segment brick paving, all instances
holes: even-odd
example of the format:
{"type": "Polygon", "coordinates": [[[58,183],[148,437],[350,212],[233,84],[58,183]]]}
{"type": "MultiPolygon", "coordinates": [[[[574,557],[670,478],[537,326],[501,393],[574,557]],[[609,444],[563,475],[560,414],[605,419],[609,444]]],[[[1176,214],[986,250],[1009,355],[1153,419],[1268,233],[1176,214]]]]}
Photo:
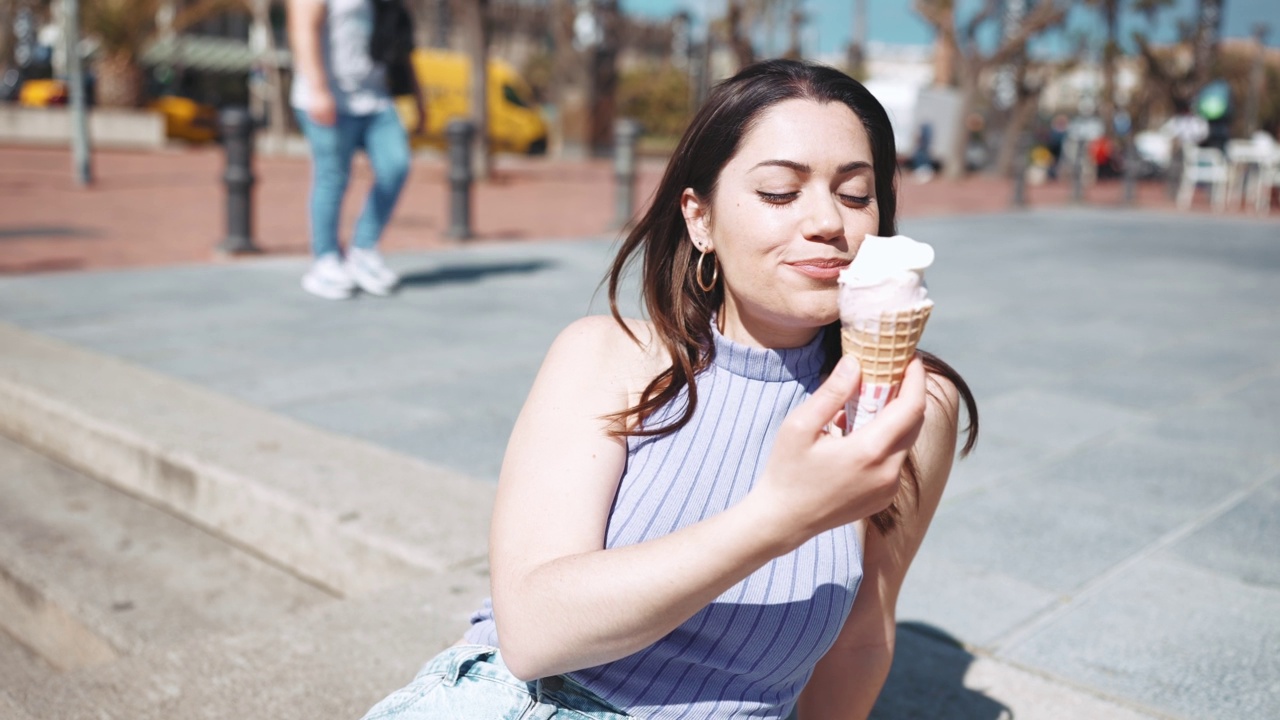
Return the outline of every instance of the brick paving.
{"type": "MultiPolygon", "coordinates": [[[[83,190],[72,183],[70,151],[58,148],[0,147],[0,274],[15,274],[235,261],[216,252],[225,231],[221,149],[216,147],[177,147],[156,152],[96,152],[93,157],[95,182],[83,190]]],[[[499,156],[493,178],[474,187],[474,243],[502,243],[533,239],[574,239],[613,235],[614,190],[610,160],[571,161],[499,156]]],[[[301,255],[307,253],[306,209],[309,167],[306,157],[261,156],[256,159],[254,241],[267,255],[301,255]]],[[[403,196],[382,245],[387,252],[456,246],[446,235],[449,220],[446,166],[438,155],[417,157],[403,196]]],[[[1004,211],[1011,206],[1012,188],[1008,180],[982,176],[958,182],[936,181],[919,185],[904,175],[900,193],[900,216],[905,218],[1004,211]]],[[[372,177],[366,164],[358,160],[343,212],[343,238],[348,237],[372,177]]],[[[1060,206],[1071,202],[1068,183],[1028,187],[1028,201],[1032,207],[1060,206]]],[[[1088,188],[1085,202],[1098,206],[1119,206],[1122,193],[1120,182],[1110,181],[1088,188]]],[[[647,198],[661,177],[662,160],[642,161],[637,181],[639,199],[647,198]]],[[[1176,212],[1160,184],[1141,184],[1138,206],[1176,212]]],[[[1208,213],[1207,198],[1201,193],[1190,213],[1208,213]]]]}

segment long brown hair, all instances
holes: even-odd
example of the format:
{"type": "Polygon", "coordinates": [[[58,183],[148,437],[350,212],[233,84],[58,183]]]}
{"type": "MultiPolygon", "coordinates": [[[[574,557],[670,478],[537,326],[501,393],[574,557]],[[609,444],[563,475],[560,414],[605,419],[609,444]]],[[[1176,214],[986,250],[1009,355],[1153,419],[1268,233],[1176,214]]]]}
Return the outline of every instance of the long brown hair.
{"type": "MultiPolygon", "coordinates": [[[[844,103],[861,120],[869,138],[875,172],[875,193],[880,214],[878,235],[896,235],[896,197],[897,163],[892,127],[884,108],[864,86],[834,68],[792,60],[771,60],[752,65],[717,86],[692,121],[674,152],[649,208],[624,239],[607,276],[610,311],[625,331],[635,339],[616,307],[621,280],[634,262],[641,262],[641,296],[656,338],[672,363],[645,387],[637,404],[613,416],[617,435],[635,437],[660,436],[680,429],[690,421],[698,404],[696,377],[715,359],[711,319],[724,300],[721,282],[705,292],[697,285],[697,259],[680,207],[683,190],[690,187],[702,201],[711,201],[722,169],[735,154],[745,136],[769,107],[792,98],[844,103]],[[688,390],[682,414],[664,425],[647,427],[645,421],[688,390]]],[[[950,380],[960,392],[969,421],[962,457],[976,444],[978,424],[976,401],[960,374],[934,355],[919,351],[927,370],[950,380]]],[[[829,372],[841,356],[838,321],[823,330],[824,372],[829,372]]],[[[883,533],[891,530],[900,515],[901,495],[889,508],[871,517],[874,526],[883,533]]],[[[915,460],[909,456],[904,467],[905,491],[918,492],[918,476],[915,460]]]]}

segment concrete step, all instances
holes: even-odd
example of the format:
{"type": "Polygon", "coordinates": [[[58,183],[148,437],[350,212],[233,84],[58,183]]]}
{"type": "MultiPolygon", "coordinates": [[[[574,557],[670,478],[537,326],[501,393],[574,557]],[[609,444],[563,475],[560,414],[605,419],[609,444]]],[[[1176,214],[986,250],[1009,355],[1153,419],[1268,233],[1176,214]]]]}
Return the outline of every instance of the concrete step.
{"type": "MultiPolygon", "coordinates": [[[[458,640],[467,624],[467,617],[488,588],[488,577],[481,568],[455,571],[302,611],[268,627],[236,634],[184,638],[164,647],[153,647],[114,661],[35,679],[15,699],[27,715],[65,720],[117,720],[227,719],[231,717],[274,717],[300,720],[315,717],[360,717],[377,701],[409,682],[428,658],[458,640]]],[[[13,692],[4,679],[0,677],[0,691],[13,692]]]]}
{"type": "Polygon", "coordinates": [[[8,720],[13,717],[26,718],[27,714],[19,714],[23,701],[31,690],[50,681],[58,672],[41,657],[9,634],[0,629],[0,717],[8,720]]]}
{"type": "Polygon", "coordinates": [[[55,459],[169,511],[342,596],[353,595],[484,562],[493,486],[372,445],[317,429],[145,369],[0,323],[0,433],[55,459]]]}
{"type": "Polygon", "coordinates": [[[481,567],[427,580],[419,580],[354,598],[318,606],[284,618],[272,626],[234,635],[179,639],[170,646],[149,648],[115,661],[30,680],[19,696],[0,675],[0,717],[6,718],[3,692],[11,692],[20,710],[33,718],[57,718],[61,720],[145,720],[255,718],[358,718],[379,700],[408,682],[429,657],[458,640],[479,597],[487,593],[488,577],[481,567]]]}
{"type": "Polygon", "coordinates": [[[165,647],[183,638],[230,634],[277,623],[280,619],[312,607],[338,601],[330,594],[169,514],[78,473],[8,439],[0,438],[0,583],[0,627],[59,671],[102,664],[147,647],[165,647]]]}

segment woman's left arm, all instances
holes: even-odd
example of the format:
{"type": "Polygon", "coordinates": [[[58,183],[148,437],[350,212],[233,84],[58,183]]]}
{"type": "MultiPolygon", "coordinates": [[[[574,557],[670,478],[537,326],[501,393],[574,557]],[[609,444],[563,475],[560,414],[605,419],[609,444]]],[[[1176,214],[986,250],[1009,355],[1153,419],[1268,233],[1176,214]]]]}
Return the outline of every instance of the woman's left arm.
{"type": "Polygon", "coordinates": [[[919,482],[919,494],[904,493],[900,498],[901,517],[896,528],[885,537],[869,528],[864,543],[863,579],[853,607],[832,649],[820,660],[799,701],[798,720],[860,720],[868,716],[887,677],[893,657],[896,622],[896,602],[904,577],[925,535],[939,503],[952,466],[958,434],[959,396],[953,384],[937,375],[930,375],[925,425],[913,449],[919,482]]]}

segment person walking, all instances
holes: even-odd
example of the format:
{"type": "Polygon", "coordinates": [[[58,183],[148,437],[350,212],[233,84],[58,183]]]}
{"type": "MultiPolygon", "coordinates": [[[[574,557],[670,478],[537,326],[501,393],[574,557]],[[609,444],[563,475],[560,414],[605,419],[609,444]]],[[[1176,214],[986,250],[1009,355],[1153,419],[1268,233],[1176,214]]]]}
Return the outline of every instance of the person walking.
{"type": "Polygon", "coordinates": [[[310,148],[312,163],[312,184],[309,202],[310,244],[314,262],[301,281],[305,291],[328,300],[352,298],[357,289],[378,296],[390,295],[400,280],[376,249],[409,172],[410,154],[407,134],[395,109],[387,78],[391,74],[412,86],[407,88],[418,104],[418,134],[425,126],[426,114],[421,91],[408,62],[412,44],[398,40],[413,33],[401,0],[288,0],[288,24],[295,71],[290,100],[310,148]],[[344,258],[339,239],[340,210],[349,181],[352,158],[358,149],[366,153],[375,177],[344,258]],[[397,58],[386,58],[386,48],[393,48],[397,58]],[[393,23],[384,19],[389,11],[395,16],[393,23]]]}
{"type": "Polygon", "coordinates": [[[460,643],[429,660],[413,681],[372,707],[365,720],[484,720],[513,717],[677,720],[817,718],[866,718],[890,670],[899,589],[940,501],[955,454],[971,450],[977,437],[977,403],[959,374],[935,356],[919,351],[894,399],[869,423],[844,435],[843,406],[859,392],[859,363],[841,352],[837,276],[855,258],[866,235],[892,236],[896,230],[896,152],[888,114],[863,85],[834,69],[787,59],[751,65],[717,87],[685,131],[646,213],[622,242],[607,279],[612,316],[578,319],[553,342],[512,432],[501,470],[490,535],[491,600],[480,605],[460,643]],[[634,264],[647,318],[623,319],[617,309],[618,290],[634,264]],[[970,419],[967,431],[958,426],[962,406],[970,419]]]}

